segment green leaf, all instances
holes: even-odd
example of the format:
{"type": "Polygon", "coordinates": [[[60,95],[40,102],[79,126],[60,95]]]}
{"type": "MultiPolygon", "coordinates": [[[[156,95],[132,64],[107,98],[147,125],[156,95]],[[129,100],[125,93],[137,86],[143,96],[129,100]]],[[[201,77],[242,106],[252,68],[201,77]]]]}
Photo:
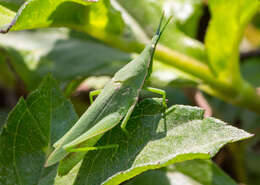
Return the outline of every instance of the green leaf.
{"type": "Polygon", "coordinates": [[[154,61],[153,66],[153,72],[151,75],[150,80],[152,85],[155,86],[162,88],[162,87],[171,86],[175,87],[178,86],[182,86],[180,87],[187,86],[194,86],[194,87],[200,83],[200,80],[197,78],[193,76],[183,72],[179,70],[168,65],[162,63],[158,61],[154,61]]]}
{"type": "Polygon", "coordinates": [[[36,72],[42,76],[49,72],[51,72],[58,79],[64,81],[73,79],[78,76],[84,76],[86,77],[96,75],[112,75],[126,63],[131,60],[131,56],[126,53],[117,50],[92,41],[85,42],[78,40],[71,39],[69,40],[60,40],[56,42],[54,47],[43,59],[39,64],[36,70],[36,72]],[[66,71],[66,73],[63,72],[66,71]]]}
{"type": "Polygon", "coordinates": [[[240,80],[239,57],[239,44],[242,38],[244,30],[246,26],[250,20],[259,9],[259,0],[228,0],[230,1],[222,0],[209,0],[209,5],[211,12],[212,18],[207,32],[206,39],[206,48],[209,61],[210,65],[212,69],[219,79],[230,83],[234,83],[240,80]]]}
{"type": "MultiPolygon", "coordinates": [[[[10,67],[12,71],[12,75],[16,75],[20,77],[24,83],[26,87],[30,90],[35,88],[40,81],[40,78],[36,73],[32,72],[30,68],[29,69],[25,62],[26,58],[24,58],[23,53],[20,52],[10,47],[6,47],[0,51],[3,56],[5,59],[6,64],[8,63],[9,66],[4,66],[5,71],[6,70],[10,67]]],[[[3,74],[0,75],[1,76],[0,78],[4,78],[3,74]]]]}
{"type": "Polygon", "coordinates": [[[16,81],[14,74],[13,74],[8,65],[8,61],[5,59],[7,58],[2,55],[0,55],[0,75],[1,73],[0,78],[0,86],[3,86],[8,88],[9,89],[13,89],[15,87],[16,81]]]}
{"type": "MultiPolygon", "coordinates": [[[[95,75],[112,75],[125,64],[132,59],[132,56],[124,52],[109,47],[95,41],[87,41],[69,38],[68,34],[68,30],[58,31],[54,28],[49,30],[33,32],[24,32],[10,33],[1,37],[0,42],[3,46],[3,53],[0,49],[0,57],[2,55],[9,58],[9,62],[13,67],[15,71],[22,79],[26,86],[30,89],[34,89],[40,81],[42,77],[51,72],[53,76],[60,81],[65,82],[82,77],[87,77],[95,75]]],[[[2,78],[5,78],[4,73],[0,73],[0,83],[2,78]]],[[[5,72],[7,67],[3,67],[5,72]]]]}
{"type": "Polygon", "coordinates": [[[219,167],[209,160],[194,159],[196,160],[184,161],[186,162],[177,163],[173,165],[166,169],[155,170],[151,170],[143,173],[126,183],[126,185],[159,185],[157,184],[166,185],[178,185],[182,184],[189,185],[237,185],[226,173],[222,171],[219,167]]]}
{"type": "Polygon", "coordinates": [[[54,1],[42,0],[29,0],[22,5],[17,12],[13,11],[2,5],[0,5],[0,15],[2,18],[0,28],[2,27],[2,31],[1,29],[0,32],[6,32],[10,30],[8,29],[15,30],[20,30],[27,29],[40,28],[58,25],[67,24],[69,25],[72,24],[80,23],[81,16],[84,11],[86,5],[90,4],[95,1],[73,0],[58,0],[54,1]]]}
{"type": "MultiPolygon", "coordinates": [[[[187,0],[182,1],[182,0],[173,1],[169,0],[156,1],[142,0],[130,0],[132,1],[117,0],[119,6],[122,6],[122,9],[117,8],[122,12],[123,17],[127,15],[133,18],[132,22],[128,23],[126,18],[125,20],[125,24],[129,24],[130,27],[135,30],[139,29],[140,31],[135,34],[146,35],[146,39],[152,36],[161,17],[163,8],[166,7],[170,9],[174,16],[174,20],[170,23],[162,36],[160,43],[162,43],[172,49],[204,61],[205,61],[205,57],[204,48],[202,44],[188,36],[189,34],[194,36],[197,30],[196,26],[199,20],[201,14],[202,8],[202,1],[200,0],[193,1],[187,0]],[[189,33],[186,29],[185,24],[189,22],[189,26],[193,25],[194,26],[189,28],[189,33]],[[139,10],[142,9],[142,11],[139,10]],[[139,33],[142,32],[142,34],[139,33]]],[[[112,4],[116,7],[118,6],[115,6],[113,2],[112,4]]],[[[145,40],[140,38],[139,40],[145,40]]]]}
{"type": "Polygon", "coordinates": [[[244,62],[241,66],[241,71],[244,78],[249,82],[256,87],[260,86],[260,73],[259,75],[260,67],[260,59],[258,58],[253,58],[245,61],[244,62]]]}
{"type": "Polygon", "coordinates": [[[15,13],[11,10],[3,6],[2,7],[0,3],[0,24],[2,28],[3,26],[7,27],[6,25],[10,24],[10,23],[15,15],[15,13]]]}
{"type": "Polygon", "coordinates": [[[188,176],[201,184],[206,185],[236,185],[235,181],[232,179],[215,164],[212,161],[208,160],[203,160],[197,159],[199,160],[194,160],[188,161],[181,163],[177,163],[173,166],[175,166],[175,170],[184,174],[188,176]]]}
{"type": "Polygon", "coordinates": [[[176,17],[177,21],[178,28],[188,36],[193,37],[191,38],[196,38],[198,33],[199,27],[199,22],[201,17],[203,13],[203,6],[204,2],[201,0],[188,0],[182,1],[184,0],[173,1],[169,0],[169,1],[174,4],[172,6],[174,17],[176,17]]]}
{"type": "Polygon", "coordinates": [[[0,130],[1,128],[4,124],[6,120],[8,113],[8,111],[4,109],[1,108],[0,111],[0,130]]]}
{"type": "Polygon", "coordinates": [[[16,11],[19,7],[20,6],[25,2],[27,1],[25,0],[0,0],[0,4],[3,5],[7,6],[8,7],[17,7],[12,9],[16,9],[16,11]]]}
{"type": "Polygon", "coordinates": [[[119,148],[114,154],[113,150],[102,150],[88,153],[85,158],[81,166],[77,177],[73,185],[82,185],[89,184],[93,185],[106,184],[111,184],[115,185],[127,180],[147,170],[159,168],[178,162],[194,159],[207,159],[213,157],[221,147],[227,143],[233,142],[253,136],[241,130],[228,125],[223,122],[213,118],[207,118],[203,119],[203,110],[195,107],[176,105],[168,109],[165,117],[162,113],[162,109],[161,102],[157,100],[146,99],[138,105],[127,125],[127,129],[130,135],[128,140],[119,127],[117,127],[107,134],[99,141],[98,145],[115,144],[119,144],[119,148]]]}
{"type": "Polygon", "coordinates": [[[78,118],[70,102],[64,98],[55,81],[49,76],[44,79],[44,80],[38,89],[29,95],[26,101],[22,97],[19,101],[8,117],[7,121],[1,131],[0,138],[0,146],[1,150],[0,157],[0,185],[36,185],[52,185],[56,174],[56,165],[49,168],[43,168],[47,156],[50,152],[52,144],[56,141],[68,131],[78,118]]]}
{"type": "MultiPolygon", "coordinates": [[[[157,184],[164,185],[173,185],[173,183],[171,181],[171,176],[173,176],[173,173],[169,172],[168,174],[166,171],[167,170],[150,170],[148,171],[143,173],[124,183],[126,185],[159,185],[157,184]]],[[[187,184],[187,182],[186,181],[186,184],[189,185],[191,184],[187,184]]],[[[176,178],[175,176],[174,178],[176,178]]]]}

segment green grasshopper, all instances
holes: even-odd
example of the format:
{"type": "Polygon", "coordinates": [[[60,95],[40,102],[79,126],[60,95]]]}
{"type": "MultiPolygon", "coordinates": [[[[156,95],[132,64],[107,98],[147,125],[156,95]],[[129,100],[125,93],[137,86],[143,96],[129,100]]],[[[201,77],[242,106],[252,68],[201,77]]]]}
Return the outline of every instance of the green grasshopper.
{"type": "MultiPolygon", "coordinates": [[[[98,90],[90,93],[90,97],[91,105],[72,128],[59,140],[53,145],[55,149],[50,155],[45,165],[47,167],[59,162],[58,173],[60,175],[65,175],[85,156],[88,151],[102,149],[116,148],[119,146],[115,144],[104,146],[94,146],[101,137],[108,131],[121,122],[121,128],[128,136],[128,132],[126,129],[126,125],[137,102],[140,92],[143,88],[145,80],[149,77],[152,71],[152,65],[155,48],[163,31],[170,20],[170,18],[167,19],[165,24],[161,27],[163,20],[163,15],[155,36],[153,37],[151,42],[146,47],[139,56],[119,70],[114,76],[111,81],[107,83],[102,91],[98,90]],[[94,102],[93,101],[93,96],[98,95],[94,102]]],[[[166,95],[163,90],[152,88],[145,88],[145,89],[163,96],[163,104],[166,108],[166,95]]]]}

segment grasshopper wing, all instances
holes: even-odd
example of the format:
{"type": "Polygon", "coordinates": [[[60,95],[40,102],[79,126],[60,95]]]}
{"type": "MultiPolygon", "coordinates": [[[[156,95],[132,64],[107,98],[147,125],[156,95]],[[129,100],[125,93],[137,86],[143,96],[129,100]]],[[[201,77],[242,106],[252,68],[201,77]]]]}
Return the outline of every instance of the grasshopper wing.
{"type": "Polygon", "coordinates": [[[84,144],[86,142],[90,139],[96,137],[96,136],[100,136],[100,137],[106,132],[114,127],[119,123],[122,118],[122,116],[117,112],[115,112],[110,114],[105,117],[100,121],[93,127],[88,131],[73,141],[67,144],[63,147],[66,151],[70,151],[70,149],[76,148],[80,148],[85,147],[84,144]]]}

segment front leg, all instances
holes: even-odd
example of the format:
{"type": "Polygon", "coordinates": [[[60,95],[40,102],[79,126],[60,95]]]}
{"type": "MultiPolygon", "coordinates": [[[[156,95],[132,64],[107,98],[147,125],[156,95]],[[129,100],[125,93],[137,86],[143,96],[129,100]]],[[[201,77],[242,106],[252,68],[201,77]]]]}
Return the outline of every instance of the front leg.
{"type": "Polygon", "coordinates": [[[132,104],[128,111],[121,124],[121,128],[125,133],[128,137],[129,136],[129,132],[127,131],[125,127],[126,127],[127,123],[130,118],[135,106],[135,102],[133,105],[132,104]]]}
{"type": "Polygon", "coordinates": [[[89,94],[90,102],[92,105],[93,101],[93,97],[99,95],[100,94],[102,90],[94,90],[93,92],[92,90],[89,94]]]}
{"type": "Polygon", "coordinates": [[[162,95],[163,99],[163,105],[166,109],[167,108],[166,97],[166,92],[164,90],[150,87],[147,87],[143,89],[145,89],[145,90],[155,93],[162,95]]]}
{"type": "Polygon", "coordinates": [[[117,144],[108,144],[110,145],[100,146],[86,147],[78,148],[74,148],[67,150],[70,152],[83,152],[95,150],[105,149],[116,148],[116,149],[120,146],[117,144]]]}

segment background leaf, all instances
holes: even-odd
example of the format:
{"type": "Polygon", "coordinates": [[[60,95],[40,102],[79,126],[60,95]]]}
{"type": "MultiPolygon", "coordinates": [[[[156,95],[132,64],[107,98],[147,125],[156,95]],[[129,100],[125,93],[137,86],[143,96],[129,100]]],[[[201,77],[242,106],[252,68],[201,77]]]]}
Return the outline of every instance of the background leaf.
{"type": "MultiPolygon", "coordinates": [[[[23,81],[29,89],[34,89],[45,74],[51,73],[54,77],[63,82],[67,82],[71,80],[76,79],[79,77],[87,77],[95,75],[99,76],[102,75],[108,75],[112,76],[115,72],[125,64],[132,59],[132,56],[124,52],[106,46],[95,41],[88,41],[88,42],[74,38],[69,38],[68,30],[63,30],[59,31],[53,30],[44,30],[46,31],[32,32],[25,32],[11,33],[0,38],[0,42],[5,46],[2,53],[4,58],[8,58],[11,66],[13,66],[14,70],[23,80],[23,81]]],[[[2,78],[5,78],[2,73],[0,76],[0,83],[2,78]]]]}
{"type": "Polygon", "coordinates": [[[206,44],[207,53],[210,65],[213,71],[220,79],[229,83],[236,83],[240,80],[239,59],[239,44],[242,38],[245,27],[253,16],[258,10],[259,6],[259,0],[243,0],[239,1],[233,0],[228,1],[222,0],[213,0],[209,2],[209,6],[211,10],[212,17],[207,33],[205,46],[206,44]]]}
{"type": "Polygon", "coordinates": [[[25,185],[49,185],[53,184],[54,179],[56,175],[56,165],[45,169],[43,166],[45,162],[46,156],[50,153],[52,144],[67,132],[70,127],[74,124],[77,119],[77,116],[70,102],[64,98],[55,81],[49,76],[44,79],[44,80],[40,87],[29,96],[26,101],[22,97],[19,101],[8,117],[7,121],[1,131],[0,138],[0,146],[1,150],[0,157],[0,184],[5,185],[16,185],[14,184],[25,185]]]}
{"type": "Polygon", "coordinates": [[[190,1],[179,1],[181,0],[174,1],[164,0],[160,1],[138,0],[127,1],[121,0],[117,0],[118,4],[120,4],[123,8],[121,11],[122,15],[126,14],[133,18],[137,25],[140,25],[140,28],[145,35],[149,38],[153,35],[162,14],[162,9],[166,6],[171,9],[174,15],[174,20],[170,23],[162,36],[160,43],[162,43],[170,48],[202,60],[204,61],[205,59],[204,47],[201,43],[190,37],[187,35],[192,35],[193,37],[196,35],[197,27],[195,26],[198,22],[201,15],[200,13],[202,9],[202,0],[190,1]],[[189,32],[184,28],[184,24],[188,24],[189,21],[189,32]],[[141,7],[142,11],[139,11],[141,7]]]}
{"type": "Polygon", "coordinates": [[[129,185],[159,185],[157,184],[166,185],[179,185],[183,184],[188,185],[237,185],[226,173],[222,171],[219,167],[209,160],[194,159],[196,160],[192,160],[179,163],[169,166],[166,170],[165,168],[158,170],[151,170],[143,173],[124,184],[129,185]]]}
{"type": "Polygon", "coordinates": [[[119,126],[104,136],[98,144],[102,146],[110,143],[119,143],[119,148],[115,154],[109,150],[103,150],[88,153],[83,161],[76,180],[73,185],[94,184],[118,184],[139,174],[150,169],[160,168],[170,164],[198,158],[205,159],[209,158],[215,155],[220,148],[227,143],[250,137],[251,135],[241,130],[235,128],[213,118],[209,118],[203,119],[203,112],[200,108],[176,105],[168,109],[166,118],[162,114],[161,104],[154,100],[146,99],[136,108],[127,126],[130,134],[129,140],[125,136],[121,131],[119,126]]]}
{"type": "Polygon", "coordinates": [[[27,29],[48,27],[52,25],[55,25],[63,23],[70,24],[75,21],[79,21],[78,17],[83,10],[83,5],[87,5],[91,4],[91,1],[77,0],[70,0],[72,1],[64,0],[51,1],[45,0],[31,0],[27,1],[21,6],[17,12],[10,9],[10,5],[14,5],[18,2],[9,3],[0,5],[0,15],[3,19],[1,22],[0,29],[2,26],[1,32],[6,32],[10,29],[15,30],[20,30],[27,29]]]}
{"type": "Polygon", "coordinates": [[[259,87],[260,85],[260,73],[259,75],[260,67],[260,59],[258,58],[253,58],[246,60],[241,66],[241,70],[242,74],[246,80],[250,82],[250,83],[256,87],[259,87]]]}

